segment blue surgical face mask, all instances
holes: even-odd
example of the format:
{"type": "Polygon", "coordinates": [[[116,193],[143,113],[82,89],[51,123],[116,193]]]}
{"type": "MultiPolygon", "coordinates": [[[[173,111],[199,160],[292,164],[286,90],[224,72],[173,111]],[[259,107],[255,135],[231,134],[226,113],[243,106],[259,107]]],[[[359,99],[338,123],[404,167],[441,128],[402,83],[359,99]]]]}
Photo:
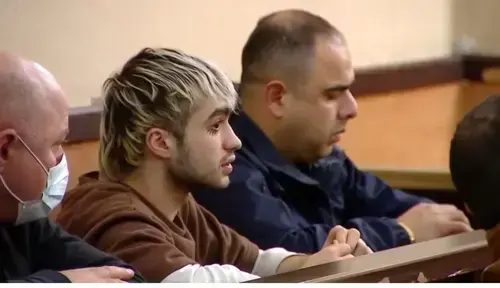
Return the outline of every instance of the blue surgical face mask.
{"type": "MultiPolygon", "coordinates": [[[[19,202],[18,207],[18,214],[14,225],[20,225],[46,217],[50,211],[50,207],[42,201],[43,194],[39,199],[28,201],[24,201],[17,196],[9,187],[1,175],[0,176],[0,180],[3,184],[7,191],[19,202]]],[[[44,190],[51,191],[49,180],[53,178],[55,179],[58,177],[51,176],[47,169],[36,155],[32,151],[24,141],[17,135],[18,140],[23,144],[28,151],[34,158],[41,167],[47,176],[46,186],[44,190]]]]}
{"type": "Polygon", "coordinates": [[[46,187],[42,194],[42,201],[52,210],[61,202],[66,191],[67,186],[69,178],[69,174],[67,162],[65,155],[63,153],[63,157],[59,163],[55,166],[49,169],[48,174],[46,187]]]}

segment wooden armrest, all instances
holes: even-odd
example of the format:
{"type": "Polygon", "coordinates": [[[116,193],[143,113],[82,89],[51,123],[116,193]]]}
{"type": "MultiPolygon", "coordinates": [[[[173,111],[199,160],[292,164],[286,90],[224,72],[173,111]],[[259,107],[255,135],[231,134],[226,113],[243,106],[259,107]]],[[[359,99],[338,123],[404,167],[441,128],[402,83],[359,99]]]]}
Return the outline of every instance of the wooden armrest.
{"type": "Polygon", "coordinates": [[[499,84],[500,82],[500,68],[498,67],[490,67],[492,68],[487,68],[483,70],[482,75],[483,81],[490,84],[499,84]]]}
{"type": "Polygon", "coordinates": [[[443,279],[459,270],[470,270],[474,271],[481,270],[493,262],[492,254],[487,244],[485,232],[481,230],[455,235],[420,243],[404,246],[354,258],[326,264],[277,275],[249,281],[255,283],[285,283],[294,282],[319,283],[342,282],[378,282],[387,277],[401,279],[405,276],[417,276],[420,272],[429,280],[443,279]]]}
{"type": "Polygon", "coordinates": [[[363,167],[361,170],[372,173],[387,182],[392,187],[400,189],[427,189],[451,191],[455,189],[448,169],[433,169],[411,168],[381,167],[363,167]]]}

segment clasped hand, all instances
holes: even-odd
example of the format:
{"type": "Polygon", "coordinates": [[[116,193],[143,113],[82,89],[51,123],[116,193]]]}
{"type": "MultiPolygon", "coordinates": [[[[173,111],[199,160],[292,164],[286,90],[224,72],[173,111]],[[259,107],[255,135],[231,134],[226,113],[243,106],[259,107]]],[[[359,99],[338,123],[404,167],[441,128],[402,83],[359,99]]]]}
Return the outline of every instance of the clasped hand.
{"type": "Polygon", "coordinates": [[[309,267],[331,262],[355,257],[358,256],[374,253],[361,238],[360,232],[356,229],[347,229],[339,225],[331,229],[321,250],[314,254],[310,255],[302,268],[309,267]]]}

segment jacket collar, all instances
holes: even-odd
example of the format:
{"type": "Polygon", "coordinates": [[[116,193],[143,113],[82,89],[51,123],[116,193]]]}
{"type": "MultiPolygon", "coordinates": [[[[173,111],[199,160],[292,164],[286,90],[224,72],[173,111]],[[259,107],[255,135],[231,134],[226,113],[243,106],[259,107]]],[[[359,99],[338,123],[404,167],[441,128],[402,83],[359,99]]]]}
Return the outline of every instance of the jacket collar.
{"type": "Polygon", "coordinates": [[[251,118],[247,114],[240,110],[237,115],[231,115],[230,123],[235,133],[240,139],[243,145],[243,149],[248,150],[254,154],[264,163],[266,167],[272,170],[283,173],[292,178],[307,185],[318,185],[319,183],[299,170],[297,166],[285,159],[278,151],[270,140],[251,118]]]}

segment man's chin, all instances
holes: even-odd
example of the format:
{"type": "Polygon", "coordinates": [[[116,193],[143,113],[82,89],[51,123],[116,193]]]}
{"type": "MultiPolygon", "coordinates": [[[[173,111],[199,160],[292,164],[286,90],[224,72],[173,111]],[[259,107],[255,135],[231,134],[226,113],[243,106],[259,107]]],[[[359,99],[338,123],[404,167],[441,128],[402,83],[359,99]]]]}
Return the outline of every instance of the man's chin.
{"type": "Polygon", "coordinates": [[[228,187],[230,183],[229,177],[227,176],[222,177],[219,181],[218,184],[219,185],[215,185],[216,187],[213,188],[219,189],[223,189],[228,187]]]}
{"type": "Polygon", "coordinates": [[[218,179],[214,179],[214,181],[206,182],[202,184],[200,182],[199,186],[202,186],[198,188],[220,189],[223,189],[228,187],[230,182],[229,179],[229,177],[225,176],[223,177],[218,179]]]}
{"type": "Polygon", "coordinates": [[[322,158],[327,156],[331,154],[336,144],[331,144],[333,145],[324,146],[322,150],[321,150],[319,154],[321,155],[319,155],[320,157],[318,158],[322,158]]]}

